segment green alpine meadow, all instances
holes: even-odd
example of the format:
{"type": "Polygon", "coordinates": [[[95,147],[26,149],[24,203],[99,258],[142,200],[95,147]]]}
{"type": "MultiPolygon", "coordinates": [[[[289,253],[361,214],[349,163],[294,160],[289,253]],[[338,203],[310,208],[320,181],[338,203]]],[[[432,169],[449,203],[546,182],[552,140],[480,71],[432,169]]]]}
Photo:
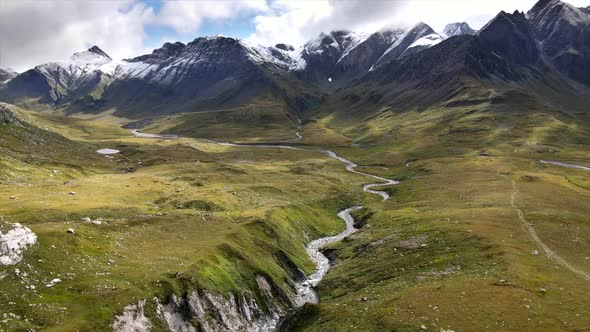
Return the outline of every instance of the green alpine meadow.
{"type": "Polygon", "coordinates": [[[420,13],[409,9],[428,5],[419,1],[241,1],[57,1],[50,3],[31,1],[0,3],[0,67],[0,331],[113,331],[117,332],[316,331],[590,331],[590,2],[549,0],[508,5],[498,13],[499,3],[441,1],[420,13]],[[234,34],[199,37],[217,30],[234,34]],[[464,21],[440,25],[465,13],[464,21]],[[63,48],[74,55],[58,60],[63,48]],[[67,45],[88,45],[83,52],[67,45]],[[135,33],[145,44],[132,42],[135,33]]]}

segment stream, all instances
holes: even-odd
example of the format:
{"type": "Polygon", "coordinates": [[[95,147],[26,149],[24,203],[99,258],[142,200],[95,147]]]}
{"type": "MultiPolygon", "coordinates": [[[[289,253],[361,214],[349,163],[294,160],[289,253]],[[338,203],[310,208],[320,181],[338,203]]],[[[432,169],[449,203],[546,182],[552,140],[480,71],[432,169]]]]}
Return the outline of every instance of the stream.
{"type": "MultiPolygon", "coordinates": [[[[331,268],[329,259],[322,253],[322,249],[331,244],[341,240],[357,231],[354,225],[354,219],[351,213],[364,207],[365,206],[353,206],[337,212],[337,216],[344,221],[346,225],[346,229],[339,234],[325,237],[314,240],[306,246],[306,250],[310,258],[316,265],[315,271],[302,282],[296,282],[295,286],[296,290],[295,302],[297,306],[301,306],[307,303],[317,303],[319,299],[317,294],[315,288],[331,268]]],[[[346,165],[346,170],[353,173],[373,178],[380,182],[365,184],[362,191],[381,196],[383,200],[387,200],[391,196],[385,191],[371,189],[376,187],[389,186],[398,184],[399,182],[395,180],[356,170],[358,165],[351,161],[338,155],[334,151],[328,150],[316,150],[332,158],[337,160],[346,165]]],[[[288,145],[254,144],[242,144],[205,139],[201,139],[207,142],[225,146],[260,148],[274,148],[307,151],[311,150],[288,145]]]]}
{"type": "MultiPolygon", "coordinates": [[[[354,217],[350,214],[365,207],[363,206],[354,206],[341,210],[336,215],[346,223],[346,229],[339,234],[320,238],[312,241],[306,246],[306,250],[311,260],[315,263],[316,267],[313,273],[308,276],[305,281],[295,283],[296,292],[295,303],[298,307],[308,303],[317,303],[319,298],[315,290],[315,288],[328,272],[331,266],[328,258],[322,253],[322,249],[331,244],[340,241],[358,230],[354,227],[354,217]]],[[[346,170],[353,173],[373,178],[379,182],[366,184],[363,187],[363,191],[380,196],[384,201],[391,197],[386,191],[376,190],[372,188],[395,185],[399,183],[395,180],[356,170],[358,165],[351,161],[338,155],[334,151],[328,150],[315,150],[324,154],[345,164],[346,170]]],[[[314,151],[290,145],[256,144],[242,144],[204,139],[200,140],[224,146],[259,148],[273,148],[306,151],[314,151]]],[[[134,129],[132,132],[134,136],[148,138],[163,138],[164,135],[141,133],[134,129]]],[[[170,135],[167,137],[179,137],[174,135],[170,135]]],[[[297,134],[298,139],[300,135],[298,131],[297,134]]]]}

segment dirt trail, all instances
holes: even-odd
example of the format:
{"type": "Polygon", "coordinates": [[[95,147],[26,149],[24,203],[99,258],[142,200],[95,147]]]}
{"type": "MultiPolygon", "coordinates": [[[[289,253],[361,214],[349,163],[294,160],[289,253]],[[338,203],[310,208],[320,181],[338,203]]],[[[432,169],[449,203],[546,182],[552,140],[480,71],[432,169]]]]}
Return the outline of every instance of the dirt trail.
{"type": "Polygon", "coordinates": [[[533,226],[526,219],[524,213],[518,206],[516,203],[516,197],[520,192],[514,180],[512,182],[513,192],[511,196],[511,204],[512,208],[516,210],[519,220],[523,229],[532,242],[536,244],[538,248],[542,250],[551,260],[583,278],[588,281],[590,281],[590,274],[576,268],[569,263],[550,248],[540,239],[533,226]]]}
{"type": "Polygon", "coordinates": [[[540,163],[544,164],[548,164],[560,166],[569,168],[578,169],[589,171],[590,171],[590,167],[583,166],[574,164],[561,162],[559,161],[543,160],[539,160],[540,163]]]}

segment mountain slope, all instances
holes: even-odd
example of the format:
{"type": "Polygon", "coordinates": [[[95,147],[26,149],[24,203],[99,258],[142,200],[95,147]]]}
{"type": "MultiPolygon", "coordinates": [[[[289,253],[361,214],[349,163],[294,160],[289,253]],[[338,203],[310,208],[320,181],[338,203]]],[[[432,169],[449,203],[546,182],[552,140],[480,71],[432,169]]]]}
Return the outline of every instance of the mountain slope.
{"type": "Polygon", "coordinates": [[[436,86],[443,81],[458,82],[463,75],[476,73],[475,77],[510,82],[528,79],[539,80],[545,74],[562,87],[571,83],[549,68],[554,65],[560,73],[579,82],[590,84],[590,17],[584,9],[576,8],[556,0],[540,0],[529,12],[527,18],[521,13],[510,14],[502,13],[477,33],[465,23],[450,23],[440,35],[425,23],[419,23],[409,30],[385,30],[370,34],[359,34],[347,31],[335,31],[320,34],[297,51],[282,43],[273,47],[255,46],[234,38],[218,37],[200,37],[189,43],[168,43],[148,54],[121,61],[114,61],[97,47],[73,55],[69,61],[40,65],[9,80],[0,87],[0,99],[20,105],[59,109],[67,113],[116,111],[116,115],[133,118],[145,118],[174,113],[233,108],[269,101],[281,105],[294,116],[318,105],[330,94],[342,89],[354,91],[359,82],[367,86],[373,84],[376,94],[364,93],[362,98],[381,99],[385,94],[401,100],[415,96],[409,91],[425,86],[432,87],[435,92],[415,101],[420,105],[452,91],[452,86],[436,86]],[[422,51],[449,41],[450,37],[461,39],[453,42],[457,49],[443,48],[447,54],[422,55],[422,51]],[[392,84],[399,82],[387,89],[379,83],[392,84]]]}
{"type": "Polygon", "coordinates": [[[269,98],[278,101],[293,111],[300,111],[317,103],[322,96],[311,87],[287,74],[287,67],[291,60],[288,48],[252,46],[234,38],[217,37],[209,38],[201,37],[187,44],[179,43],[167,43],[149,54],[118,62],[112,61],[110,57],[97,47],[73,55],[68,62],[40,65],[10,80],[0,91],[3,100],[23,105],[33,105],[39,108],[59,108],[67,113],[88,112],[98,112],[115,108],[120,116],[138,117],[228,107],[244,104],[254,99],[269,98]]]}
{"type": "Polygon", "coordinates": [[[590,14],[582,9],[574,7],[558,0],[540,0],[528,13],[529,19],[537,37],[541,42],[543,52],[548,56],[556,67],[567,76],[585,84],[590,84],[590,14]]]}
{"type": "Polygon", "coordinates": [[[4,68],[0,68],[0,83],[1,83],[8,80],[13,78],[19,74],[9,68],[5,69],[4,68]]]}
{"type": "MultiPolygon", "coordinates": [[[[327,89],[344,79],[342,69],[348,66],[344,64],[340,66],[338,81],[335,77],[336,65],[345,58],[352,59],[356,53],[351,54],[350,52],[373,36],[360,35],[347,31],[334,31],[327,34],[322,33],[316,38],[306,43],[298,52],[295,56],[289,68],[289,69],[295,76],[304,81],[313,83],[327,89]]],[[[369,41],[377,48],[380,48],[382,43],[389,37],[383,36],[380,38],[376,36],[369,41]]],[[[347,64],[351,64],[351,60],[347,60],[347,64]]]]}
{"type": "Polygon", "coordinates": [[[509,13],[501,12],[476,35],[463,35],[451,38],[413,55],[394,60],[378,67],[360,80],[354,86],[343,89],[330,97],[328,102],[315,110],[316,113],[335,114],[342,119],[353,118],[357,121],[370,116],[376,112],[388,110],[398,112],[413,110],[422,110],[439,105],[472,105],[489,102],[493,95],[506,93],[513,96],[506,99],[498,97],[495,102],[508,101],[512,98],[530,98],[577,109],[583,109],[584,92],[577,89],[544,61],[530,25],[522,12],[509,13]]]}
{"type": "Polygon", "coordinates": [[[294,79],[287,74],[286,69],[290,60],[289,51],[275,47],[257,47],[249,45],[237,39],[223,37],[207,38],[201,37],[185,45],[180,43],[168,44],[150,54],[124,61],[115,69],[114,78],[103,98],[105,105],[116,106],[120,115],[133,116],[177,113],[236,106],[248,103],[255,98],[267,98],[279,101],[293,111],[302,110],[317,102],[318,94],[305,84],[294,79]]]}
{"type": "Polygon", "coordinates": [[[15,103],[35,105],[39,108],[44,108],[69,102],[81,98],[89,96],[97,98],[102,94],[104,88],[110,80],[109,70],[113,70],[110,66],[112,59],[98,47],[95,46],[84,52],[74,53],[67,62],[54,62],[40,65],[17,76],[7,82],[0,92],[4,100],[15,103]]]}
{"type": "Polygon", "coordinates": [[[375,65],[376,66],[382,65],[388,62],[399,58],[405,55],[409,55],[440,42],[442,39],[432,28],[423,22],[419,22],[411,29],[398,38],[384,53],[378,60],[375,65]]]}
{"type": "Polygon", "coordinates": [[[1,179],[21,176],[28,177],[41,172],[46,178],[55,168],[64,167],[77,170],[83,167],[87,169],[105,167],[104,159],[99,156],[92,145],[75,142],[38,124],[30,113],[12,105],[0,102],[0,166],[3,170],[1,179]]]}
{"type": "Polygon", "coordinates": [[[383,30],[369,35],[365,34],[357,34],[347,31],[334,31],[328,34],[323,33],[313,40],[305,44],[293,60],[290,66],[290,71],[301,80],[312,83],[327,91],[334,91],[365,75],[374,68],[395,59],[413,54],[432,46],[442,41],[444,37],[438,34],[430,27],[423,23],[418,23],[412,29],[405,31],[400,29],[392,30],[383,30]]]}

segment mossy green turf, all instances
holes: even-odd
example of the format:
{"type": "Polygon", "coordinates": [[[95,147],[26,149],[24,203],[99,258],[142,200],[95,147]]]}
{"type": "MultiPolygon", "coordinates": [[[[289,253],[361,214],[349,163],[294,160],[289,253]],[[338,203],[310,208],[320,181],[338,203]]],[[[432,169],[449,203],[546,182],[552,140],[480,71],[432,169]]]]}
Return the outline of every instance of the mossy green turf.
{"type": "Polygon", "coordinates": [[[335,150],[361,165],[358,169],[402,180],[399,185],[390,189],[393,199],[383,202],[370,201],[366,206],[371,214],[366,226],[359,232],[331,248],[336,250],[336,264],[319,286],[320,303],[312,309],[307,307],[298,317],[300,322],[290,326],[291,330],[320,331],[416,331],[421,330],[488,331],[585,331],[589,325],[590,282],[551,260],[527,236],[511,203],[513,193],[517,206],[545,244],[576,268],[590,274],[590,194],[588,190],[589,172],[538,163],[539,159],[560,160],[590,166],[590,124],[587,114],[562,112],[546,105],[510,104],[510,105],[482,103],[467,107],[440,107],[418,112],[395,113],[391,108],[357,116],[329,113],[316,121],[342,133],[360,148],[343,148],[335,150]]]}
{"type": "MultiPolygon", "coordinates": [[[[253,288],[255,274],[266,274],[285,289],[287,274],[275,257],[281,251],[308,273],[314,268],[303,249],[307,240],[342,230],[343,225],[334,214],[342,207],[361,204],[367,207],[356,215],[367,222],[359,232],[330,248],[336,249],[336,264],[319,286],[320,304],[306,306],[288,326],[292,330],[329,331],[406,331],[451,329],[455,331],[526,331],[585,330],[589,324],[590,283],[539,253],[522,228],[510,199],[517,189],[515,202],[546,244],[575,267],[590,272],[589,174],[585,171],[540,164],[538,159],[552,159],[590,165],[590,120],[585,113],[566,113],[541,104],[495,104],[483,102],[466,107],[438,107],[419,112],[395,113],[395,109],[357,110],[353,113],[321,112],[304,125],[302,143],[310,148],[328,147],[360,165],[358,169],[403,181],[397,186],[385,189],[393,195],[387,202],[359,190],[369,179],[345,171],[342,164],[317,152],[218,146],[189,138],[167,141],[134,138],[117,127],[122,121],[104,114],[85,119],[35,114],[35,120],[75,141],[63,144],[83,147],[73,160],[60,156],[49,165],[29,165],[21,155],[1,159],[13,172],[1,183],[6,202],[0,206],[0,212],[8,221],[24,223],[38,234],[40,243],[29,250],[18,268],[28,273],[38,286],[35,292],[26,289],[11,271],[0,283],[0,310],[19,314],[23,319],[10,321],[6,328],[43,328],[62,330],[108,329],[114,315],[135,300],[184,292],[196,287],[222,292],[253,288]],[[113,147],[123,151],[111,161],[92,152],[97,148],[113,147]],[[102,226],[79,223],[84,216],[105,218],[102,226]],[[58,275],[65,281],[47,289],[41,283],[58,275]],[[64,233],[70,227],[76,228],[74,235],[64,233]],[[130,166],[138,171],[123,173],[130,166]]],[[[286,141],[294,126],[286,120],[287,133],[244,130],[229,126],[227,140],[254,141],[286,141]]],[[[185,127],[192,137],[206,137],[199,127],[185,127]]],[[[158,121],[152,127],[165,132],[170,123],[158,121]]]]}
{"type": "Polygon", "coordinates": [[[365,178],[346,171],[339,162],[315,151],[224,147],[187,138],[170,141],[134,138],[128,131],[119,131],[111,118],[87,120],[66,118],[53,114],[35,114],[35,123],[42,123],[57,133],[34,128],[0,127],[13,138],[3,147],[15,153],[3,155],[1,161],[8,169],[0,184],[3,195],[0,211],[4,221],[23,223],[38,235],[38,243],[26,251],[23,261],[16,266],[1,267],[3,277],[0,283],[0,312],[16,315],[1,323],[0,328],[8,330],[44,329],[49,330],[108,330],[115,316],[125,306],[143,298],[166,297],[173,293],[180,294],[196,288],[223,293],[254,289],[257,274],[269,276],[282,288],[289,290],[287,273],[275,257],[282,252],[309,274],[314,268],[303,247],[307,239],[340,232],[344,226],[335,213],[365,197],[360,189],[365,178]],[[117,148],[122,152],[110,159],[95,153],[96,148],[117,148]],[[82,222],[83,217],[102,218],[101,226],[82,222]],[[44,285],[55,277],[63,281],[49,289],[44,285]],[[62,130],[71,140],[58,135],[62,130]],[[76,234],[65,233],[71,227],[76,234]],[[66,121],[74,125],[63,128],[66,121]],[[37,147],[37,139],[44,142],[37,147]]]}

